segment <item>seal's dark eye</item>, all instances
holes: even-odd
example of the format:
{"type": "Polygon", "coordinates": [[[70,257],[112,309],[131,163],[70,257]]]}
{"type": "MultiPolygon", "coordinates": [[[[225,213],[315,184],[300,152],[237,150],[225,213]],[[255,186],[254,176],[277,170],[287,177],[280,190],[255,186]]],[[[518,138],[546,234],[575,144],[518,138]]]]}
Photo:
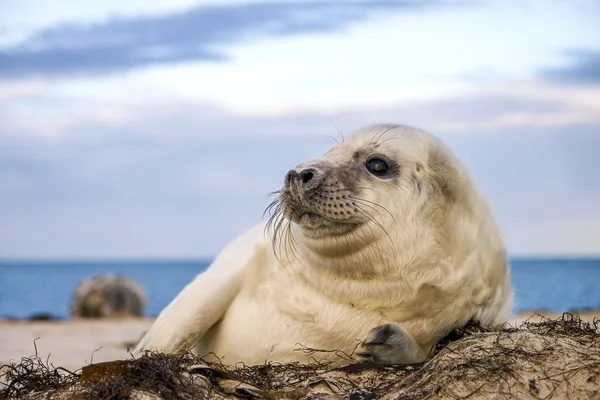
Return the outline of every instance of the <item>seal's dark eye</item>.
{"type": "Polygon", "coordinates": [[[374,157],[367,160],[366,165],[367,170],[371,173],[377,176],[382,176],[387,174],[389,170],[388,162],[380,158],[374,157]]]}

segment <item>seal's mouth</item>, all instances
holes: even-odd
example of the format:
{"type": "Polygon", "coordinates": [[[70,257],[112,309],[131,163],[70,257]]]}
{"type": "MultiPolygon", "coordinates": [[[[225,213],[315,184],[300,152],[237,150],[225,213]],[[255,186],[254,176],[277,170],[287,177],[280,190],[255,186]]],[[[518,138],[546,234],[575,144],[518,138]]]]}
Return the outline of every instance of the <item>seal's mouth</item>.
{"type": "Polygon", "coordinates": [[[289,219],[302,227],[315,227],[331,225],[336,223],[335,221],[331,221],[325,216],[321,215],[314,210],[309,209],[306,205],[299,203],[296,199],[288,198],[282,196],[281,203],[282,209],[284,213],[289,219]]]}
{"type": "Polygon", "coordinates": [[[303,211],[289,218],[301,228],[305,235],[315,238],[333,237],[347,234],[350,232],[355,230],[360,224],[345,221],[333,220],[324,216],[312,212],[303,211]]]}
{"type": "Polygon", "coordinates": [[[297,194],[292,191],[284,189],[280,194],[280,203],[283,213],[288,219],[302,227],[312,227],[324,226],[336,223],[320,213],[312,207],[309,201],[307,201],[297,194]]]}
{"type": "Polygon", "coordinates": [[[319,204],[319,200],[312,201],[287,190],[284,189],[280,194],[280,204],[283,214],[292,222],[296,224],[308,235],[312,237],[326,237],[342,235],[352,231],[360,225],[357,221],[349,219],[335,218],[331,218],[336,215],[328,216],[318,211],[319,206],[313,206],[313,203],[319,204]]]}
{"type": "Polygon", "coordinates": [[[312,226],[315,225],[325,225],[330,224],[335,222],[329,220],[325,217],[309,212],[302,212],[295,222],[296,222],[302,225],[312,226]]]}

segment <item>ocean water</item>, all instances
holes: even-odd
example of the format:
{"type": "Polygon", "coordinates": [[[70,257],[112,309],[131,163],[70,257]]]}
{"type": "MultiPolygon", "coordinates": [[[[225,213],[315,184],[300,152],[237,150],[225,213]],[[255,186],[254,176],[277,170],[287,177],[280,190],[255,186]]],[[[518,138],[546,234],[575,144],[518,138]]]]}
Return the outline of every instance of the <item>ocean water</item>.
{"type": "MultiPolygon", "coordinates": [[[[57,318],[68,318],[73,293],[76,286],[85,278],[105,273],[113,273],[131,278],[143,286],[149,296],[145,314],[149,316],[156,316],[177,294],[181,289],[208,266],[211,261],[203,260],[183,261],[0,261],[0,318],[15,318],[22,319],[41,314],[48,314],[57,318]]],[[[559,312],[569,311],[600,310],[600,259],[512,259],[511,264],[512,281],[515,292],[515,311],[532,310],[545,310],[559,312]]]]}

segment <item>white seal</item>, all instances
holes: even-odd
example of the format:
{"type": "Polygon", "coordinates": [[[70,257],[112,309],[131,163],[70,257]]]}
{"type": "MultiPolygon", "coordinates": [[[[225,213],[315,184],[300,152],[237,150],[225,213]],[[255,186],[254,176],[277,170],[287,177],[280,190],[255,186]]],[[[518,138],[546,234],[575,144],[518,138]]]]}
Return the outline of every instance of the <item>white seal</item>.
{"type": "Polygon", "coordinates": [[[193,349],[197,354],[219,359],[222,363],[255,365],[267,362],[308,362],[314,360],[336,364],[347,363],[346,354],[356,360],[386,363],[415,363],[427,359],[431,349],[446,334],[472,320],[488,325],[500,325],[510,316],[513,300],[505,247],[489,208],[458,159],[436,137],[412,127],[393,125],[374,125],[362,129],[320,158],[298,166],[287,174],[269,223],[254,228],[228,245],[206,271],[197,276],[161,313],[136,349],[178,353],[193,349]]]}

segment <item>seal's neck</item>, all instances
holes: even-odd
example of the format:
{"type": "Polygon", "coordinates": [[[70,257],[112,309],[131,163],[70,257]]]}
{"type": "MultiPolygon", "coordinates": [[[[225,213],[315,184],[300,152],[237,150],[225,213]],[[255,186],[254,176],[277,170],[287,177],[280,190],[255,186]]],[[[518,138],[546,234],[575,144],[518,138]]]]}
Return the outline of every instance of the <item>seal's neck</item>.
{"type": "Polygon", "coordinates": [[[374,301],[378,304],[392,306],[398,303],[400,297],[410,296],[417,288],[422,279],[428,280],[428,270],[435,266],[439,256],[435,242],[427,227],[421,224],[408,225],[403,229],[386,229],[384,233],[376,230],[382,227],[366,225],[346,236],[337,236],[325,239],[313,239],[303,235],[299,228],[290,233],[294,235],[292,242],[295,243],[295,255],[291,261],[293,273],[301,275],[302,279],[322,293],[340,300],[352,303],[356,301],[374,301]]]}
{"type": "Polygon", "coordinates": [[[320,273],[327,273],[345,279],[372,279],[384,273],[392,255],[389,248],[385,248],[380,243],[383,238],[372,235],[368,236],[352,233],[354,234],[333,237],[324,239],[314,239],[303,237],[299,241],[301,245],[298,250],[301,260],[309,261],[305,264],[310,268],[316,270],[320,273]]]}
{"type": "Polygon", "coordinates": [[[347,234],[322,238],[313,238],[306,236],[299,228],[292,231],[299,263],[304,264],[304,268],[313,270],[320,275],[327,274],[336,279],[361,280],[384,280],[400,278],[410,266],[416,264],[421,265],[426,264],[429,256],[437,256],[431,247],[435,246],[434,240],[428,241],[429,235],[424,225],[413,224],[413,228],[408,227],[401,231],[396,227],[392,229],[386,229],[380,224],[368,223],[347,234]],[[408,232],[411,228],[416,232],[408,232]]]}

